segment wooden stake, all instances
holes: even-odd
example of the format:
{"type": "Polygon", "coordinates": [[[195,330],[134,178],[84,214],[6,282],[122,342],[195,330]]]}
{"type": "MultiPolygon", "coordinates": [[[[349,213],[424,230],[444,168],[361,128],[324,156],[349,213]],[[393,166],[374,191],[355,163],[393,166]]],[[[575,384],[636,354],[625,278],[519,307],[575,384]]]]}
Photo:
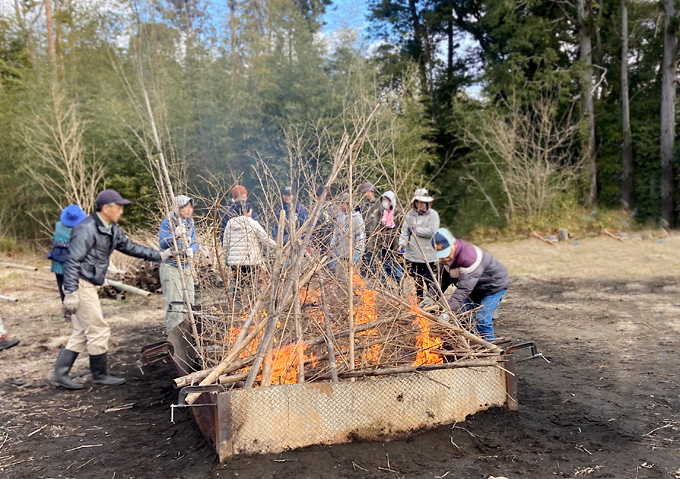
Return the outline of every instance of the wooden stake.
{"type": "Polygon", "coordinates": [[[325,340],[328,353],[328,358],[331,378],[331,382],[338,383],[338,375],[334,349],[332,341],[332,332],[330,326],[331,317],[328,310],[323,278],[319,278],[320,290],[322,302],[322,309],[324,316],[324,320],[325,340]]]}
{"type": "MultiPolygon", "coordinates": [[[[143,86],[143,94],[146,108],[153,134],[155,145],[158,153],[161,170],[172,202],[175,197],[167,166],[164,157],[162,145],[157,130],[150,103],[146,89],[143,86]]],[[[175,259],[180,272],[179,277],[183,295],[183,300],[192,331],[192,335],[197,348],[199,357],[203,357],[201,339],[198,333],[191,303],[184,275],[181,259],[178,255],[175,259]]],[[[168,214],[167,216],[171,232],[174,250],[179,251],[175,226],[171,213],[171,208],[168,208],[168,214]]],[[[190,244],[186,234],[182,234],[182,240],[185,248],[189,248],[190,244]]],[[[178,207],[175,207],[175,213],[177,218],[181,223],[181,215],[178,207]]],[[[188,257],[189,270],[194,277],[191,261],[188,257]]]]}

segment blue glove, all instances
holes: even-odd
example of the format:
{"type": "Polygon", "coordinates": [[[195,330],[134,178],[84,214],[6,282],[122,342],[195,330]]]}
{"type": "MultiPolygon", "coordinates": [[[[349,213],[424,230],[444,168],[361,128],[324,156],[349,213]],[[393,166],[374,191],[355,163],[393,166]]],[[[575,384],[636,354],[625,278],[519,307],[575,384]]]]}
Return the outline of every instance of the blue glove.
{"type": "Polygon", "coordinates": [[[409,234],[415,234],[415,227],[409,227],[408,230],[409,234]]]}
{"type": "Polygon", "coordinates": [[[356,254],[354,254],[353,260],[355,264],[358,260],[358,255],[356,254]]]}

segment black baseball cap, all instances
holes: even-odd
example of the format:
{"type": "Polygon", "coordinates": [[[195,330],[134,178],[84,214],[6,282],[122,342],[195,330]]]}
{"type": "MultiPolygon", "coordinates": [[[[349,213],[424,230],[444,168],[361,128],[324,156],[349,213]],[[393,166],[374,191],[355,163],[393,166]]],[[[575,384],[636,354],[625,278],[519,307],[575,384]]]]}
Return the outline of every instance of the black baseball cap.
{"type": "Polygon", "coordinates": [[[121,205],[126,205],[131,204],[131,201],[123,198],[117,191],[111,189],[107,189],[100,192],[96,197],[95,202],[98,209],[105,205],[113,203],[121,205]]]}

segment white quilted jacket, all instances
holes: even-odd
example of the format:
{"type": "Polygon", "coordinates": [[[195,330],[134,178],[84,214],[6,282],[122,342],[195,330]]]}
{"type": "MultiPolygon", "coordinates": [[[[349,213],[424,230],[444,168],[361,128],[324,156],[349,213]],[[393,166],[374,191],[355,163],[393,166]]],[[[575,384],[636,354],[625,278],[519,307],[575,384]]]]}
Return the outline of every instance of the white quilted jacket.
{"type": "Polygon", "coordinates": [[[239,216],[230,220],[226,225],[223,236],[223,246],[224,254],[227,259],[227,264],[231,266],[260,265],[264,262],[260,243],[271,248],[275,248],[276,244],[257,221],[249,217],[243,216],[239,216]]]}

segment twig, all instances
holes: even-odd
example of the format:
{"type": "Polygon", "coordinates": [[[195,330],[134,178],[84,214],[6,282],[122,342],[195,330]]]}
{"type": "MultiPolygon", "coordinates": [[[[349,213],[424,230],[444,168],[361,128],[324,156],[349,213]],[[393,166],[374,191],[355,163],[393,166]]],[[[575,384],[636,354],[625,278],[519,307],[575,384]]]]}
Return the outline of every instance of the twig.
{"type": "Polygon", "coordinates": [[[27,437],[30,437],[44,429],[46,426],[47,428],[47,423],[39,428],[27,435],[27,437]]]}
{"type": "Polygon", "coordinates": [[[104,411],[104,413],[116,412],[122,410],[132,409],[134,407],[134,403],[131,403],[118,407],[109,408],[104,411]]]}
{"type": "Polygon", "coordinates": [[[73,448],[67,450],[64,452],[69,452],[84,448],[100,447],[104,444],[95,444],[93,445],[83,445],[73,448]]]}

